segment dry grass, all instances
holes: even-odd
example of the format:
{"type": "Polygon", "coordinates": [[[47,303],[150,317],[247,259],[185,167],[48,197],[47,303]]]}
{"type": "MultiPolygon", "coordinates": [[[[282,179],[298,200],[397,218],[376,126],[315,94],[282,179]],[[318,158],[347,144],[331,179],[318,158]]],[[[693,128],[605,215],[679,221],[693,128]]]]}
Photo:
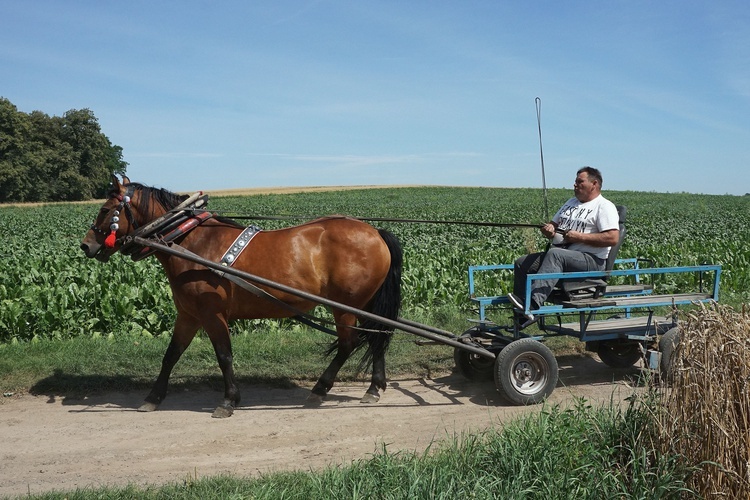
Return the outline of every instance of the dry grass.
{"type": "MultiPolygon", "coordinates": [[[[415,187],[435,187],[437,186],[419,185],[354,185],[350,186],[313,186],[291,187],[272,187],[242,188],[211,190],[202,191],[211,196],[217,197],[232,196],[246,196],[268,194],[286,194],[356,190],[371,189],[385,189],[415,187]]],[[[64,202],[18,202],[0,203],[0,207],[35,207],[47,205],[62,204],[85,204],[98,202],[102,203],[107,200],[101,199],[93,199],[84,201],[64,202]]],[[[193,194],[193,191],[184,191],[177,194],[193,194]]]]}
{"type": "Polygon", "coordinates": [[[663,411],[659,417],[658,446],[663,454],[680,456],[686,465],[699,467],[687,484],[703,498],[750,498],[750,312],[744,307],[740,313],[727,306],[713,304],[693,313],[689,313],[681,325],[680,342],[675,351],[670,374],[671,387],[661,392],[663,411]]]}
{"type": "Polygon", "coordinates": [[[216,190],[209,190],[205,192],[212,196],[218,197],[227,196],[244,196],[264,194],[283,194],[304,193],[319,192],[344,191],[370,189],[385,189],[409,187],[416,187],[418,186],[396,185],[354,185],[350,186],[317,186],[295,187],[273,187],[251,188],[243,188],[216,190]]]}

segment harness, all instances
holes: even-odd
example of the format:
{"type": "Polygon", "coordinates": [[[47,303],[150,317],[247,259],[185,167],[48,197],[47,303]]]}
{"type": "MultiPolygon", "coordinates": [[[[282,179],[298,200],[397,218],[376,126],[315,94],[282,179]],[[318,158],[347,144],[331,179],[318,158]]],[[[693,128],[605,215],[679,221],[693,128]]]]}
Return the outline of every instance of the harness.
{"type": "Polygon", "coordinates": [[[221,265],[231,267],[250,242],[262,229],[252,225],[244,229],[225,253],[219,261],[221,265]]]}
{"type": "MultiPolygon", "coordinates": [[[[135,220],[130,207],[130,202],[132,195],[132,187],[129,187],[125,195],[117,194],[113,196],[120,201],[119,205],[112,213],[110,232],[105,239],[105,246],[112,249],[116,242],[116,233],[119,228],[119,214],[123,211],[134,230],[131,234],[124,236],[120,252],[125,255],[129,255],[133,261],[139,261],[155,253],[157,249],[135,242],[136,237],[153,240],[159,243],[168,244],[187,234],[207,220],[215,216],[212,212],[199,209],[207,204],[208,196],[200,192],[191,196],[179,205],[148,224],[139,227],[135,220]]],[[[222,265],[231,266],[245,249],[250,242],[262,229],[252,225],[243,230],[224,254],[220,261],[222,265]]],[[[92,229],[101,234],[107,233],[92,224],[92,229]]]]}
{"type": "Polygon", "coordinates": [[[118,193],[112,196],[120,202],[117,208],[111,212],[112,214],[109,235],[105,230],[101,229],[92,222],[91,229],[98,233],[106,236],[104,243],[105,247],[110,248],[114,247],[116,240],[116,233],[119,228],[119,216],[122,210],[124,211],[129,223],[134,229],[138,230],[138,225],[134,218],[130,207],[130,203],[133,192],[133,187],[128,187],[125,196],[118,193]]]}
{"type": "MultiPolygon", "coordinates": [[[[134,234],[133,236],[141,236],[147,238],[151,237],[162,243],[167,244],[171,243],[180,237],[188,233],[193,229],[214,216],[209,211],[198,211],[192,210],[190,215],[178,214],[170,220],[165,221],[164,225],[148,234],[134,234]],[[157,233],[167,231],[163,236],[157,233]]],[[[133,261],[139,261],[155,253],[157,250],[148,246],[139,245],[135,243],[130,239],[132,236],[127,236],[120,252],[126,255],[130,255],[133,261]]]]}

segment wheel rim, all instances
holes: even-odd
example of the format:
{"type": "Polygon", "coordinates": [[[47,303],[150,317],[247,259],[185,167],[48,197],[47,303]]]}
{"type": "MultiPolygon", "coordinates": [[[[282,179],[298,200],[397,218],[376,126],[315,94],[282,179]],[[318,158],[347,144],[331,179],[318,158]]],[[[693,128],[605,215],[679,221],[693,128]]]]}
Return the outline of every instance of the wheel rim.
{"type": "Polygon", "coordinates": [[[549,377],[549,366],[544,357],[535,352],[526,352],[514,358],[511,368],[510,378],[516,391],[525,395],[533,395],[543,390],[545,387],[549,377]]]}

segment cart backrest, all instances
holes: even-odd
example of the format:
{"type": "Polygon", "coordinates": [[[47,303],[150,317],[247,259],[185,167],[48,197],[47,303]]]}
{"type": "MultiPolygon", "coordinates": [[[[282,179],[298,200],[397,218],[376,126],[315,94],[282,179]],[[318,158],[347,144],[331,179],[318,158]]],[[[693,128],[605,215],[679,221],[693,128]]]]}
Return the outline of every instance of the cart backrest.
{"type": "Polygon", "coordinates": [[[610,249],[609,255],[606,262],[605,269],[606,271],[612,270],[620,248],[624,240],[626,233],[625,220],[626,222],[627,209],[625,206],[620,205],[616,206],[619,218],[619,238],[617,243],[613,246],[610,249]]]}

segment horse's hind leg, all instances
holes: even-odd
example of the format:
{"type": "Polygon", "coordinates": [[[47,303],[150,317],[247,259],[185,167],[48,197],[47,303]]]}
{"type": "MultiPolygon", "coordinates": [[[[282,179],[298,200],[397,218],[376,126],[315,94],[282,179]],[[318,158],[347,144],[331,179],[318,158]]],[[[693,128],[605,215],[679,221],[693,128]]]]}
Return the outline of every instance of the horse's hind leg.
{"type": "Polygon", "coordinates": [[[142,405],[139,407],[138,411],[146,412],[155,410],[166,396],[170,374],[173,368],[194,337],[200,325],[192,318],[184,314],[178,312],[171,340],[163,358],[161,369],[156,381],[152,389],[142,405]]]}
{"type": "Polygon", "coordinates": [[[336,376],[341,368],[347,360],[360,341],[357,333],[351,328],[356,322],[356,317],[350,314],[334,311],[333,313],[337,326],[338,338],[336,355],[314,386],[308,399],[308,404],[320,404],[332,387],[336,376]]]}
{"type": "Polygon", "coordinates": [[[362,403],[377,403],[380,398],[380,390],[385,391],[387,386],[385,368],[385,349],[381,341],[375,336],[384,335],[390,335],[383,331],[382,333],[370,333],[368,339],[372,356],[372,373],[371,384],[364,395],[361,400],[362,403]]]}

